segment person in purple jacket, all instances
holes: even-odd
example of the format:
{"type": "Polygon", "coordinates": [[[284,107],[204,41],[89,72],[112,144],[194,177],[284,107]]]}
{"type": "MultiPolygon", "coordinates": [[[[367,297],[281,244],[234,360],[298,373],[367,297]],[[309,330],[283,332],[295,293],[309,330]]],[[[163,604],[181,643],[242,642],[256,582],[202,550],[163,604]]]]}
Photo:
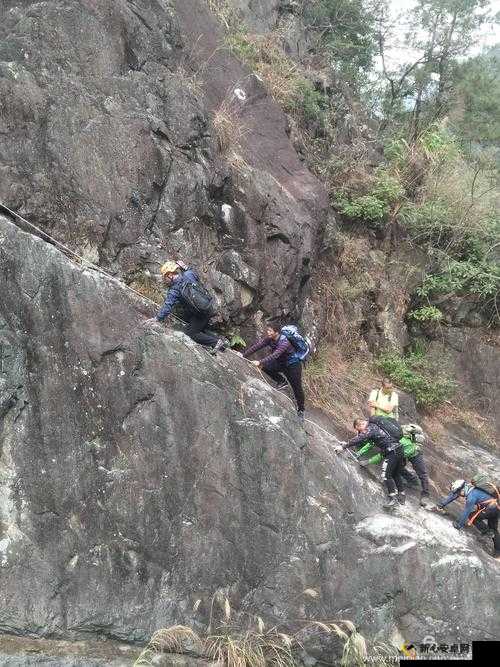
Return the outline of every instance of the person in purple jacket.
{"type": "Polygon", "coordinates": [[[266,356],[258,361],[252,361],[253,364],[260,368],[273,380],[277,383],[277,389],[286,388],[288,381],[293,391],[297,405],[299,419],[304,419],[304,410],[305,398],[302,383],[302,363],[295,348],[285,335],[281,333],[281,327],[273,323],[267,323],[265,336],[259,339],[244,352],[243,356],[247,358],[261,349],[268,348],[269,352],[266,356]]]}

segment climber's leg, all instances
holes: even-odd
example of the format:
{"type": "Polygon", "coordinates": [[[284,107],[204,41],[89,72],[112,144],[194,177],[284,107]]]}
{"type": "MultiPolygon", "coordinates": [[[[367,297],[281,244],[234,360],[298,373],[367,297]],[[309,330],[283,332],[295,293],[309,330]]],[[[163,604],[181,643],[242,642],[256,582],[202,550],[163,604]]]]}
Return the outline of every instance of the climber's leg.
{"type": "Polygon", "coordinates": [[[382,479],[386,486],[389,496],[396,496],[396,486],[392,474],[395,463],[395,458],[390,455],[394,453],[392,451],[384,460],[382,466],[382,479]]]}
{"type": "Polygon", "coordinates": [[[211,317],[207,315],[190,314],[189,316],[188,323],[184,330],[187,335],[197,343],[210,347],[214,347],[218,341],[218,338],[215,334],[205,331],[211,317]]]}
{"type": "Polygon", "coordinates": [[[305,398],[302,383],[302,363],[301,362],[288,366],[284,370],[284,374],[288,380],[292,388],[297,405],[298,412],[302,414],[304,412],[305,398]]]}
{"type": "Polygon", "coordinates": [[[262,370],[275,382],[280,386],[286,385],[286,380],[283,374],[283,366],[278,362],[272,362],[262,367],[262,370]]]}
{"type": "Polygon", "coordinates": [[[418,454],[409,460],[419,479],[421,484],[421,496],[429,496],[429,479],[427,470],[424,458],[422,454],[418,454]]]}
{"type": "Polygon", "coordinates": [[[402,478],[406,481],[408,485],[414,486],[418,486],[419,484],[419,480],[416,474],[413,473],[404,466],[402,469],[401,474],[402,478]]]}
{"type": "Polygon", "coordinates": [[[486,510],[483,515],[487,520],[488,526],[493,532],[493,555],[496,557],[500,557],[500,535],[498,530],[499,510],[495,507],[491,507],[486,510]]]}

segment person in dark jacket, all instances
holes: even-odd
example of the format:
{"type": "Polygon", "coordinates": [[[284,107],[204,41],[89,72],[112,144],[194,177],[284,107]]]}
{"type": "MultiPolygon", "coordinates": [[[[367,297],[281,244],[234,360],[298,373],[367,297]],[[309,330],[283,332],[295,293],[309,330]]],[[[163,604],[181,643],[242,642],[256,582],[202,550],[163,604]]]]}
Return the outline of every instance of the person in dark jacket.
{"type": "Polygon", "coordinates": [[[474,477],[471,484],[462,479],[456,480],[450,485],[450,492],[447,497],[441,500],[437,505],[437,509],[443,509],[452,502],[461,497],[465,498],[465,506],[457,521],[452,524],[457,530],[461,530],[467,525],[472,525],[475,523],[479,530],[484,533],[490,530],[493,532],[493,557],[500,561],[500,535],[498,529],[499,513],[499,507],[498,498],[493,495],[486,490],[475,485],[474,477]]]}
{"type": "Polygon", "coordinates": [[[192,268],[172,260],[164,263],[160,269],[164,283],[168,288],[163,305],[155,318],[148,320],[147,324],[164,321],[170,314],[175,306],[180,305],[183,310],[183,318],[187,323],[184,332],[197,343],[212,348],[212,353],[224,350],[227,345],[227,341],[206,330],[210,320],[215,315],[213,311],[202,313],[195,310],[183,298],[183,288],[186,283],[199,283],[198,273],[192,268]]]}
{"type": "Polygon", "coordinates": [[[383,457],[382,472],[382,479],[386,485],[389,497],[384,507],[391,508],[396,505],[396,499],[401,504],[405,503],[404,485],[401,476],[401,471],[404,465],[403,449],[399,440],[383,429],[376,423],[377,417],[371,417],[367,419],[359,418],[355,420],[353,425],[358,435],[347,442],[342,443],[337,447],[337,451],[342,451],[347,448],[359,447],[370,442],[378,448],[383,457]]]}
{"type": "MultiPolygon", "coordinates": [[[[429,497],[429,478],[424,458],[418,444],[408,436],[399,439],[403,449],[404,464],[400,474],[403,479],[413,485],[414,478],[418,486],[420,481],[421,491],[420,506],[430,508],[429,497]],[[405,466],[408,460],[416,472],[416,476],[407,470],[405,466]]],[[[367,459],[361,459],[362,456],[369,453],[373,446],[372,442],[368,442],[354,453],[361,465],[372,465],[382,463],[384,459],[381,453],[379,452],[367,459]]]]}
{"type": "Polygon", "coordinates": [[[261,349],[267,348],[271,351],[265,357],[258,361],[252,361],[253,364],[259,367],[273,380],[277,383],[277,388],[283,388],[287,386],[287,379],[290,384],[296,401],[299,418],[304,419],[305,398],[302,383],[302,363],[298,356],[295,348],[285,335],[281,333],[281,327],[274,323],[268,323],[266,329],[265,336],[258,340],[244,352],[243,356],[247,358],[261,349]]]}

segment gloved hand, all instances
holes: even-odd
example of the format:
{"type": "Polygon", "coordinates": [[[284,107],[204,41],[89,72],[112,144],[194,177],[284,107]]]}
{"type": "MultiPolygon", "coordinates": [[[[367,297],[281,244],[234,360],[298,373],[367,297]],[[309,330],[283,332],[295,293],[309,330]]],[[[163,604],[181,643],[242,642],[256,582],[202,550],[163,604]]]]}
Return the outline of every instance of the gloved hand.
{"type": "Polygon", "coordinates": [[[460,530],[463,528],[456,522],[452,522],[454,523],[452,524],[455,529],[460,530]]]}
{"type": "Polygon", "coordinates": [[[359,460],[358,462],[360,466],[364,468],[369,466],[369,461],[367,460],[359,460]]]}
{"type": "Polygon", "coordinates": [[[334,446],[334,451],[337,453],[342,453],[344,450],[342,446],[342,444],[346,444],[344,443],[340,443],[334,446]]]}

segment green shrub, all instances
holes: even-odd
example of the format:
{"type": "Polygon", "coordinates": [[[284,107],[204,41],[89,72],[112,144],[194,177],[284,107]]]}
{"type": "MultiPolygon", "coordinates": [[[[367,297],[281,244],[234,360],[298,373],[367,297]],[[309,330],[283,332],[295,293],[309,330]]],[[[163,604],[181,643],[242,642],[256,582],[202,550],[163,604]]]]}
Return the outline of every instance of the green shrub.
{"type": "Polygon", "coordinates": [[[423,351],[409,353],[404,356],[393,353],[384,354],[377,361],[377,366],[400,387],[413,395],[417,405],[424,408],[436,407],[453,396],[455,383],[446,376],[446,370],[437,362],[430,360],[423,351]]]}
{"type": "Polygon", "coordinates": [[[319,91],[315,90],[312,83],[305,79],[299,80],[296,83],[292,99],[290,111],[298,115],[304,120],[306,124],[318,121],[324,121],[324,115],[323,106],[325,101],[323,95],[319,91]]]}
{"type": "Polygon", "coordinates": [[[398,201],[404,194],[404,190],[398,178],[381,169],[377,175],[377,178],[371,191],[364,195],[350,199],[341,196],[336,202],[341,212],[348,217],[372,223],[379,224],[385,220],[389,214],[391,205],[398,201]]]}
{"type": "Polygon", "coordinates": [[[389,208],[387,204],[376,196],[370,194],[361,196],[351,200],[341,199],[337,200],[338,206],[342,214],[346,215],[347,217],[373,223],[379,223],[385,219],[389,212],[389,208]]]}
{"type": "Polygon", "coordinates": [[[418,141],[427,157],[434,159],[448,159],[457,156],[457,147],[453,138],[443,127],[437,125],[433,125],[426,130],[420,137],[418,141]]]}
{"type": "Polygon", "coordinates": [[[421,322],[438,322],[442,320],[443,314],[437,307],[433,306],[424,306],[410,312],[408,316],[412,319],[421,322]]]}
{"type": "Polygon", "coordinates": [[[444,201],[438,199],[426,201],[422,203],[406,202],[402,207],[399,213],[399,220],[410,233],[411,236],[421,244],[434,242],[444,245],[449,239],[450,235],[456,233],[456,229],[453,212],[448,204],[444,201]]]}
{"type": "Polygon", "coordinates": [[[258,44],[250,39],[244,31],[239,31],[226,36],[226,43],[231,52],[248,65],[254,67],[258,63],[259,57],[259,49],[258,44]]]}
{"type": "Polygon", "coordinates": [[[459,295],[474,294],[484,299],[495,297],[500,292],[500,264],[476,263],[472,261],[466,261],[448,260],[447,264],[440,273],[428,275],[421,286],[417,291],[418,296],[427,297],[431,295],[447,293],[454,293],[459,295]]]}

